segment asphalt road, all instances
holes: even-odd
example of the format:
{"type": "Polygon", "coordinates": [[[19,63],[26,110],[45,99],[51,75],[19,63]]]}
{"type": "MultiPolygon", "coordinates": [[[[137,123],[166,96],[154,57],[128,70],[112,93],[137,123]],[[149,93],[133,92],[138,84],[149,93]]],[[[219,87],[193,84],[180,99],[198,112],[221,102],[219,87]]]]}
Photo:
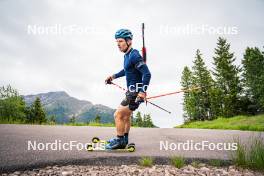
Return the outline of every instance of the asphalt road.
{"type": "Polygon", "coordinates": [[[115,128],[107,127],[68,126],[55,126],[33,125],[0,125],[0,172],[4,171],[33,168],[56,164],[64,165],[67,164],[103,164],[132,163],[141,156],[151,156],[161,160],[176,155],[180,155],[189,158],[230,160],[230,149],[235,149],[231,146],[235,139],[239,137],[243,143],[249,144],[253,136],[264,138],[264,132],[251,132],[232,130],[216,130],[196,129],[146,128],[132,128],[130,134],[130,142],[136,143],[136,151],[132,153],[110,152],[99,151],[88,152],[85,150],[79,150],[74,145],[79,143],[79,148],[82,148],[81,144],[89,143],[94,136],[99,137],[103,139],[107,139],[115,135],[115,128]],[[54,143],[61,144],[61,149],[53,144],[53,148],[47,145],[47,150],[42,149],[47,143],[54,143]],[[72,150],[69,150],[69,144],[71,140],[73,145],[72,150]],[[34,142],[36,142],[37,150],[33,150],[34,142]],[[166,141],[170,147],[165,151],[166,141]],[[201,148],[201,142],[204,142],[204,149],[201,148]],[[219,144],[220,150],[216,149],[216,144],[219,144]],[[64,144],[66,150],[62,150],[62,144],[64,144]],[[197,144],[195,149],[193,144],[197,144]],[[187,147],[189,141],[189,150],[187,147]],[[209,146],[211,146],[211,151],[209,146]]]}

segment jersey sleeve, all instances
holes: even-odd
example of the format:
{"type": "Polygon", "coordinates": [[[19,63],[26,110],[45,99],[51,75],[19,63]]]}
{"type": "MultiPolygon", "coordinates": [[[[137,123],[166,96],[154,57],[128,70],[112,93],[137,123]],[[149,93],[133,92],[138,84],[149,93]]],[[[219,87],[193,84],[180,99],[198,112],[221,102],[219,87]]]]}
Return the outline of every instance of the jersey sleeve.
{"type": "Polygon", "coordinates": [[[143,60],[143,59],[137,50],[134,53],[133,51],[132,59],[131,61],[133,65],[134,65],[136,69],[142,73],[142,80],[143,86],[142,84],[142,89],[140,89],[141,92],[145,92],[147,89],[150,82],[151,76],[151,74],[148,67],[144,61],[143,60]]]}
{"type": "Polygon", "coordinates": [[[121,71],[115,74],[114,75],[115,79],[121,77],[125,76],[125,72],[123,68],[121,71]]]}

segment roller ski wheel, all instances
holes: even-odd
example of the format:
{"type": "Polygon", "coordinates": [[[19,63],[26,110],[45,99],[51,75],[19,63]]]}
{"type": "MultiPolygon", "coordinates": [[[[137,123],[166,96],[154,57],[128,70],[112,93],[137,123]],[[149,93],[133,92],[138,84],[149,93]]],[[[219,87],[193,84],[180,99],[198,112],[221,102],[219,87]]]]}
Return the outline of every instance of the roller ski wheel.
{"type": "Polygon", "coordinates": [[[107,141],[103,140],[101,140],[97,137],[95,137],[92,139],[92,143],[91,143],[86,146],[86,150],[90,152],[93,151],[108,151],[125,152],[136,152],[134,151],[136,150],[135,143],[130,143],[123,149],[105,149],[105,147],[100,146],[100,142],[101,143],[107,144],[107,141]]]}
{"type": "Polygon", "coordinates": [[[88,144],[86,148],[88,152],[89,151],[93,151],[94,148],[92,144],[88,144]]]}
{"type": "Polygon", "coordinates": [[[92,143],[96,144],[97,143],[102,143],[106,144],[109,143],[105,140],[101,140],[101,139],[97,137],[93,137],[92,139],[92,143]]]}
{"type": "Polygon", "coordinates": [[[101,140],[97,137],[93,137],[92,139],[92,143],[99,143],[100,141],[101,140]]]}
{"type": "Polygon", "coordinates": [[[135,150],[135,144],[133,143],[131,143],[127,145],[126,150],[129,152],[134,152],[135,150]]]}

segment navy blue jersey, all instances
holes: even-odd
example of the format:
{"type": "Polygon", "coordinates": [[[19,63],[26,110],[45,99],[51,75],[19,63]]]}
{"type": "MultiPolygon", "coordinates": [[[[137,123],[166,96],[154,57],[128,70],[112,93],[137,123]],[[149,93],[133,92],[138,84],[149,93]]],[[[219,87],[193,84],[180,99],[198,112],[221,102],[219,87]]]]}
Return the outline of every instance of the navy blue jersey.
{"type": "Polygon", "coordinates": [[[148,67],[143,60],[143,59],[138,50],[131,48],[129,52],[124,55],[124,68],[119,72],[114,75],[115,78],[120,78],[118,77],[126,76],[127,88],[130,90],[142,92],[144,92],[146,91],[149,84],[151,78],[151,74],[148,68],[148,67]]]}

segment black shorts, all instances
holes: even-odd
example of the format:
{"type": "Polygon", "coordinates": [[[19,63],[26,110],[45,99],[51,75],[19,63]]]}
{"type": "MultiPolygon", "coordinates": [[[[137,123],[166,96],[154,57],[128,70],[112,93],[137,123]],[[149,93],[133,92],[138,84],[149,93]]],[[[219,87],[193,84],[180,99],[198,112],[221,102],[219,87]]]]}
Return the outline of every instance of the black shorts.
{"type": "Polygon", "coordinates": [[[131,111],[135,111],[139,106],[140,103],[136,103],[135,101],[137,97],[138,93],[139,92],[131,92],[127,91],[125,95],[126,95],[125,99],[122,100],[121,105],[124,106],[128,106],[131,111]]]}

